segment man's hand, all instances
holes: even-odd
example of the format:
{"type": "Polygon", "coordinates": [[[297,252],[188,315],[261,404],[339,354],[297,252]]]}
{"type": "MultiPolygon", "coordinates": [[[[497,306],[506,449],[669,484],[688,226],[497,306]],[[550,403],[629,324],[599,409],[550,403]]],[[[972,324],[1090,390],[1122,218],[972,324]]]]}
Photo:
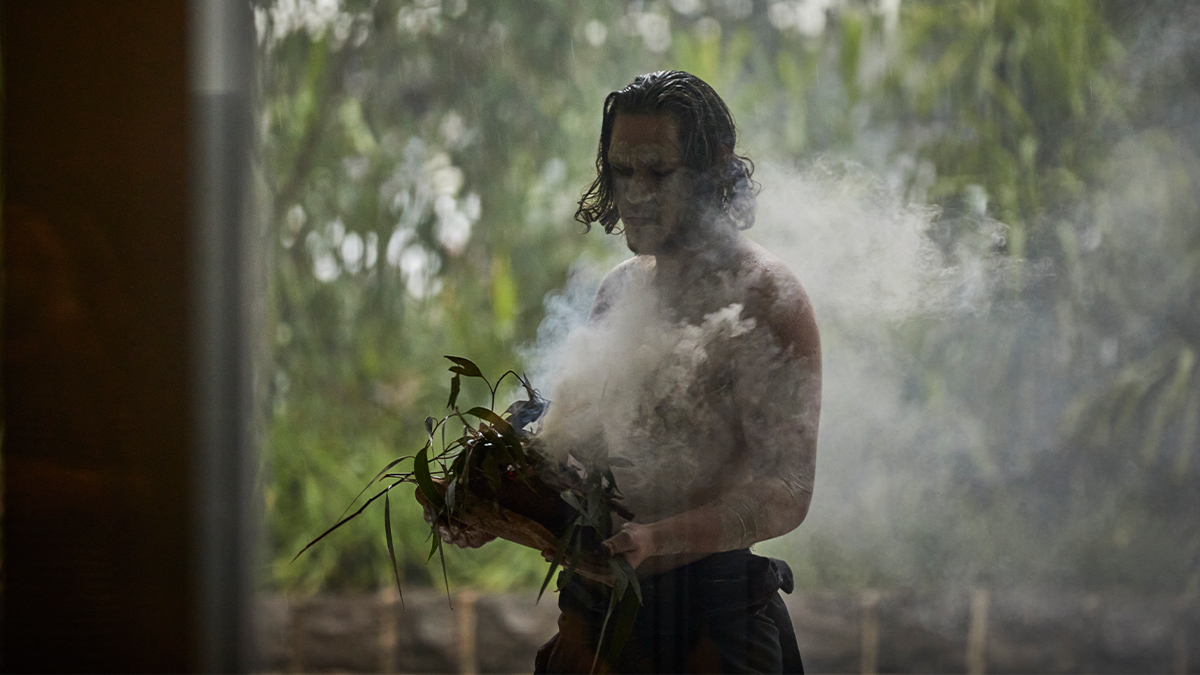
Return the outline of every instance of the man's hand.
{"type": "Polygon", "coordinates": [[[654,547],[654,539],[648,526],[630,522],[626,522],[617,534],[603,542],[602,545],[611,556],[623,554],[631,566],[636,569],[645,559],[655,554],[654,547]]]}
{"type": "Polygon", "coordinates": [[[435,524],[435,515],[428,501],[419,488],[415,492],[416,499],[423,506],[423,515],[426,522],[434,526],[444,542],[456,545],[463,548],[478,548],[495,539],[496,536],[480,529],[472,527],[456,519],[445,516],[435,524]]]}
{"type": "MultiPolygon", "coordinates": [[[[610,568],[606,565],[598,565],[586,559],[581,559],[577,561],[575,573],[592,580],[610,586],[614,584],[613,574],[610,568]]],[[[553,549],[546,549],[542,551],[542,555],[547,563],[553,563],[556,551],[553,549]]],[[[565,560],[561,563],[564,569],[565,569],[569,562],[565,560]]]]}
{"type": "MultiPolygon", "coordinates": [[[[623,525],[621,529],[616,535],[600,544],[610,556],[624,554],[630,565],[636,569],[647,557],[653,555],[653,540],[648,527],[631,522],[623,525]]],[[[609,567],[602,565],[598,566],[593,562],[583,559],[578,561],[576,573],[593,580],[611,586],[614,582],[613,573],[609,567]]],[[[554,549],[545,549],[541,552],[546,562],[553,562],[555,553],[554,549]]]]}

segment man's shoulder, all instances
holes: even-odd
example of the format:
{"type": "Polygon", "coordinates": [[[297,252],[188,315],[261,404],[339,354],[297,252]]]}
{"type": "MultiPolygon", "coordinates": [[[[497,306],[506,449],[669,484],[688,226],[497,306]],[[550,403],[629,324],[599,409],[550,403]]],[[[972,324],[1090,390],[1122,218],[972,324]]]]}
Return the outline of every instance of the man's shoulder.
{"type": "Polygon", "coordinates": [[[760,246],[751,242],[746,248],[746,252],[741,273],[746,277],[746,289],[749,296],[748,300],[761,304],[763,309],[781,309],[780,305],[789,306],[802,305],[811,312],[807,295],[798,277],[781,259],[760,246]]]}
{"type": "Polygon", "coordinates": [[[624,261],[616,266],[605,275],[597,291],[593,304],[591,315],[592,319],[597,319],[607,313],[611,306],[633,286],[647,283],[654,266],[654,259],[649,256],[642,256],[638,255],[624,261]]]}
{"type": "Polygon", "coordinates": [[[607,273],[601,282],[598,294],[605,296],[612,296],[628,288],[630,284],[636,284],[645,283],[649,280],[655,264],[654,258],[650,256],[637,255],[624,261],[617,265],[607,273]]]}
{"type": "Polygon", "coordinates": [[[610,270],[605,276],[601,285],[624,282],[633,278],[643,277],[654,269],[654,257],[645,255],[636,255],[623,261],[610,270]]]}
{"type": "Polygon", "coordinates": [[[770,327],[781,341],[802,353],[809,353],[819,350],[819,340],[812,305],[798,277],[782,260],[756,244],[750,244],[746,250],[746,258],[742,267],[742,273],[745,277],[745,311],[747,315],[770,327]]]}

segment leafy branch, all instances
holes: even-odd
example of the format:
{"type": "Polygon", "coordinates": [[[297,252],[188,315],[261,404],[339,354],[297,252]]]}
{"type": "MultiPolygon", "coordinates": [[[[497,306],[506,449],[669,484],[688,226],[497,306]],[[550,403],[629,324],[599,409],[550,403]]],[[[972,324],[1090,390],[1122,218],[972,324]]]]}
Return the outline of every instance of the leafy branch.
{"type": "Polygon", "coordinates": [[[630,633],[642,596],[635,571],[623,557],[610,558],[599,545],[614,532],[613,513],[630,521],[635,516],[620,504],[620,495],[609,463],[570,454],[560,462],[547,457],[535,430],[549,405],[524,377],[509,369],[493,385],[474,362],[462,357],[445,356],[453,364],[447,416],[425,418],[426,443],[415,453],[392,460],[361,490],[336,523],[301,549],[293,560],[383,498],[385,538],[396,584],[403,600],[395,541],[392,537],[390,491],[401,484],[414,483],[431,520],[429,560],[438,553],[449,599],[449,584],[439,526],[466,525],[533,548],[554,553],[538,595],[539,600],[560,568],[559,589],[568,584],[578,572],[611,584],[612,592],[600,639],[609,661],[619,653],[630,633]],[[462,377],[481,379],[490,392],[489,407],[478,406],[462,411],[458,407],[462,377]],[[527,395],[499,414],[493,410],[498,389],[508,375],[516,377],[527,395]],[[462,433],[447,442],[447,427],[452,419],[462,424],[462,433]],[[385,485],[351,513],[350,509],[372,486],[385,485]],[[394,470],[409,461],[412,470],[394,470]]]}

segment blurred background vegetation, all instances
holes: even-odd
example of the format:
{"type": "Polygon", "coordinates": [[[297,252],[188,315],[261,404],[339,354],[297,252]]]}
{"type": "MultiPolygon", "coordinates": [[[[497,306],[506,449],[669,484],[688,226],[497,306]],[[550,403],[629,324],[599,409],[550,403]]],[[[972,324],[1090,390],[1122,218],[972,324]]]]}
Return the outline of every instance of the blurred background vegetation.
{"type": "MultiPolygon", "coordinates": [[[[550,299],[565,293],[572,270],[600,270],[623,256],[621,241],[571,221],[576,201],[593,174],[602,99],[640,73],[665,68],[687,70],[710,82],[730,105],[742,131],[741,149],[756,160],[798,167],[834,158],[878,175],[904,201],[941,210],[926,234],[948,262],[981,250],[1001,277],[968,312],[922,314],[873,326],[820,315],[828,367],[870,333],[887,344],[905,427],[886,417],[853,435],[839,434],[837,398],[826,402],[813,513],[797,533],[763,548],[792,562],[801,587],[915,586],[945,584],[1057,586],[1195,595],[1200,589],[1200,297],[1200,136],[1196,124],[1200,13],[1186,2],[815,0],[699,0],[584,2],[525,0],[254,0],[260,59],[258,173],[265,230],[270,239],[269,429],[261,482],[268,536],[263,587],[290,592],[365,590],[390,581],[380,513],[371,511],[291,564],[293,554],[333,522],[379,467],[423,443],[422,419],[443,409],[449,384],[443,353],[468,356],[490,373],[523,368],[550,299]],[[980,242],[981,225],[1003,233],[980,242]]],[[[451,583],[489,590],[536,585],[546,568],[538,553],[498,542],[477,551],[446,551],[451,583]]],[[[425,565],[427,530],[413,502],[392,513],[406,584],[426,584],[440,576],[436,562],[425,565]]]]}

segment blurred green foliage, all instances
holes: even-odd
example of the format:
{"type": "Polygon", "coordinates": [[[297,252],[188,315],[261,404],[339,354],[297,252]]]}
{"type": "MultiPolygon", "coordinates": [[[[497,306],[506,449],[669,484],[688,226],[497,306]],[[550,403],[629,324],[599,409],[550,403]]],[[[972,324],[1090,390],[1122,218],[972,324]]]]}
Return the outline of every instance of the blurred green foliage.
{"type": "MultiPolygon", "coordinates": [[[[442,354],[467,355],[489,373],[521,368],[521,348],[535,341],[546,295],[560,291],[580,259],[600,266],[620,255],[620,242],[571,221],[576,201],[593,174],[602,98],[640,73],[667,67],[688,70],[708,81],[730,103],[752,158],[796,163],[824,156],[846,157],[899,180],[907,199],[940,205],[943,215],[929,234],[951,261],[968,249],[1011,261],[986,310],[950,321],[925,318],[886,328],[894,344],[918,365],[905,375],[905,398],[937,419],[974,419],[968,449],[940,482],[889,488],[900,530],[865,521],[853,547],[828,532],[809,531],[790,550],[801,584],[849,586],[998,580],[963,559],[1009,559],[1010,580],[1200,591],[1199,324],[1198,138],[1176,110],[1194,90],[1196,49],[1170,52],[1146,36],[1187,14],[1187,6],[1152,2],[1138,8],[1080,0],[910,2],[691,0],[576,3],[545,0],[254,0],[260,47],[260,168],[271,248],[272,396],[263,486],[269,534],[267,585],[303,592],[371,588],[390,578],[380,521],[369,513],[292,564],[291,556],[336,519],[377,468],[421,445],[423,419],[444,407],[448,383],[442,354]],[[951,503],[960,517],[948,525],[919,517],[928,500],[951,503]],[[1004,238],[978,243],[980,224],[1002,222],[1004,238]]],[[[490,589],[537,585],[546,566],[537,553],[500,542],[476,552],[447,551],[450,582],[490,589]]],[[[427,530],[414,503],[401,499],[393,521],[407,583],[428,583],[437,569],[425,566],[427,530]]],[[[931,424],[908,438],[917,454],[958,442],[931,424]]],[[[853,338],[851,327],[823,326],[827,348],[853,338]]]]}

